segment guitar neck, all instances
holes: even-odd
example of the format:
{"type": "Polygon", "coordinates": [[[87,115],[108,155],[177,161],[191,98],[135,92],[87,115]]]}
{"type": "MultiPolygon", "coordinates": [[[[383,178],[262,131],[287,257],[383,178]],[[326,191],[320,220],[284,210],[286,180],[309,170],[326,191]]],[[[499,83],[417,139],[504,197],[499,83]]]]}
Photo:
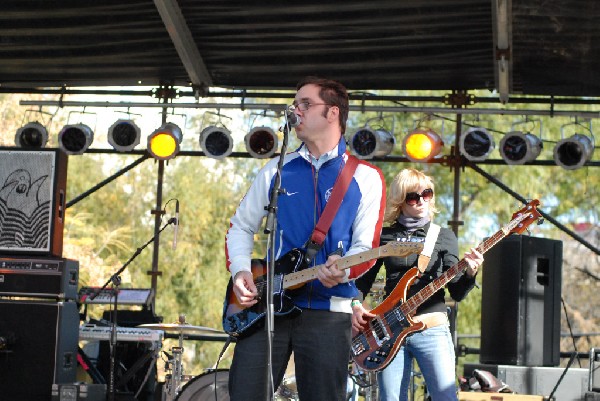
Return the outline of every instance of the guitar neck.
{"type": "MultiPolygon", "coordinates": [[[[386,249],[383,247],[379,247],[357,254],[343,257],[337,260],[336,263],[339,269],[345,270],[361,263],[387,255],[386,249]]],[[[288,274],[283,278],[283,289],[285,289],[302,284],[317,278],[317,271],[325,265],[323,264],[288,274]]]]}
{"type": "MultiPolygon", "coordinates": [[[[425,301],[431,297],[435,293],[446,286],[450,281],[460,273],[467,269],[469,265],[465,258],[463,258],[440,276],[437,278],[399,306],[400,310],[406,315],[411,314],[425,301]]],[[[481,242],[476,249],[483,254],[499,242],[503,238],[510,233],[509,226],[518,224],[519,218],[518,221],[514,220],[510,224],[496,232],[493,236],[481,242]]]]}

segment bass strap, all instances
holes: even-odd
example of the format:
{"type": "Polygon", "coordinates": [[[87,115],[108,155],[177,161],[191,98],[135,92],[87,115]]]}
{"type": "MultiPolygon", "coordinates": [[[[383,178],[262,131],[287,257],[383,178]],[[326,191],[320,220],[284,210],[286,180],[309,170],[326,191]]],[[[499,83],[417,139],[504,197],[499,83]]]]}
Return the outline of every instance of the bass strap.
{"type": "Polygon", "coordinates": [[[333,186],[332,193],[318,222],[306,246],[305,261],[310,264],[322,245],[333,220],[349,186],[359,161],[354,155],[349,155],[346,163],[340,175],[333,186]]]}
{"type": "Polygon", "coordinates": [[[429,229],[425,238],[424,247],[422,251],[418,257],[417,265],[419,272],[419,276],[424,273],[429,263],[441,227],[431,221],[429,229]]]}

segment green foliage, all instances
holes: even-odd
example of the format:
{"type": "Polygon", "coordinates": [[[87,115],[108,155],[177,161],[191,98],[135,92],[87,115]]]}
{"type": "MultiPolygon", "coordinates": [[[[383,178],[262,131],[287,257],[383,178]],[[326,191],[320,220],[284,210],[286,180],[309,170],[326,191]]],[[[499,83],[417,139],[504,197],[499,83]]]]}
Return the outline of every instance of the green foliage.
{"type": "MultiPolygon", "coordinates": [[[[159,208],[165,208],[161,226],[175,213],[175,203],[170,198],[177,198],[180,203],[180,222],[178,245],[176,250],[171,250],[172,227],[160,234],[158,253],[158,269],[162,274],[158,280],[156,299],[156,313],[167,322],[175,322],[180,314],[185,314],[190,324],[220,329],[222,304],[229,275],[225,269],[224,240],[229,220],[246,187],[245,181],[238,176],[232,167],[235,163],[225,161],[215,164],[205,159],[191,158],[180,158],[169,162],[164,168],[163,203],[159,208]]],[[[154,215],[150,212],[156,209],[156,189],[158,173],[158,163],[150,159],[83,198],[68,209],[67,224],[65,231],[66,255],[80,261],[81,285],[101,285],[154,236],[154,215]]],[[[68,199],[72,200],[136,160],[135,156],[105,156],[86,154],[79,157],[69,157],[68,199]]],[[[150,244],[132,261],[122,275],[122,287],[149,288],[151,283],[148,273],[152,268],[153,245],[150,244]]],[[[222,344],[217,342],[203,343],[190,342],[187,346],[188,371],[198,371],[214,364],[222,344]]],[[[105,308],[89,307],[92,317],[100,317],[105,308]]]]}
{"type": "MultiPolygon", "coordinates": [[[[237,178],[228,160],[220,163],[208,169],[200,159],[189,158],[178,161],[170,172],[173,184],[169,191],[180,200],[180,208],[181,223],[177,250],[166,249],[161,268],[163,274],[159,283],[159,292],[162,296],[157,299],[157,310],[167,322],[176,321],[178,314],[185,313],[190,324],[221,329],[221,314],[225,291],[229,277],[225,267],[224,241],[230,218],[235,210],[236,202],[242,194],[233,190],[237,178]],[[220,174],[215,174],[215,170],[221,170],[220,174]]],[[[216,361],[222,343],[195,343],[187,345],[197,358],[191,364],[202,367],[211,367],[216,361]]]]}

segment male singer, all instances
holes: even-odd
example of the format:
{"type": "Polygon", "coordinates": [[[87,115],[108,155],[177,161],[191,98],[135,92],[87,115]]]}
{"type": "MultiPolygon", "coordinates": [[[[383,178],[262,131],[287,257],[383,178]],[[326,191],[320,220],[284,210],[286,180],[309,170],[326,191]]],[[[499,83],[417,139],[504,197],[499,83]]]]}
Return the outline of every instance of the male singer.
{"type": "MultiPolygon", "coordinates": [[[[321,248],[313,259],[311,266],[322,265],[318,270],[317,279],[307,283],[292,300],[303,312],[292,317],[280,316],[275,317],[272,360],[273,388],[277,388],[282,380],[290,355],[294,353],[296,383],[300,400],[306,401],[329,400],[345,401],[346,395],[351,336],[351,300],[358,294],[353,281],[371,267],[375,262],[366,262],[346,270],[339,269],[335,261],[342,256],[354,255],[378,246],[385,204],[385,183],[381,171],[376,167],[364,161],[360,161],[321,248]]],[[[296,151],[285,155],[281,177],[282,191],[277,202],[277,224],[274,234],[276,260],[294,248],[304,249],[326,205],[334,185],[348,159],[344,136],[349,109],[348,93],[340,82],[314,77],[306,77],[298,83],[294,103],[295,108],[292,120],[299,118],[299,124],[295,128],[296,135],[303,143],[296,151]]],[[[257,290],[251,271],[251,255],[254,235],[259,232],[276,174],[278,160],[274,159],[267,163],[259,173],[233,216],[226,238],[227,264],[233,280],[233,291],[242,306],[249,307],[257,303],[257,290]]],[[[237,340],[229,377],[229,392],[232,401],[265,401],[267,334],[262,329],[237,340]]]]}

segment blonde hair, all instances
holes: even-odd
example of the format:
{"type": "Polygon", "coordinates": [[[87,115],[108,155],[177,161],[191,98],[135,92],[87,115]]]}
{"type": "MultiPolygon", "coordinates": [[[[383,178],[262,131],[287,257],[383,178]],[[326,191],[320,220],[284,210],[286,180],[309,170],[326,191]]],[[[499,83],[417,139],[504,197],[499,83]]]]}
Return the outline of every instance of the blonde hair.
{"type": "Polygon", "coordinates": [[[421,187],[431,188],[434,192],[434,196],[429,202],[429,216],[432,221],[434,214],[439,212],[435,206],[435,190],[433,180],[431,177],[415,169],[403,169],[395,176],[388,190],[387,202],[384,220],[391,223],[397,219],[401,213],[408,192],[418,192],[421,187]]]}

